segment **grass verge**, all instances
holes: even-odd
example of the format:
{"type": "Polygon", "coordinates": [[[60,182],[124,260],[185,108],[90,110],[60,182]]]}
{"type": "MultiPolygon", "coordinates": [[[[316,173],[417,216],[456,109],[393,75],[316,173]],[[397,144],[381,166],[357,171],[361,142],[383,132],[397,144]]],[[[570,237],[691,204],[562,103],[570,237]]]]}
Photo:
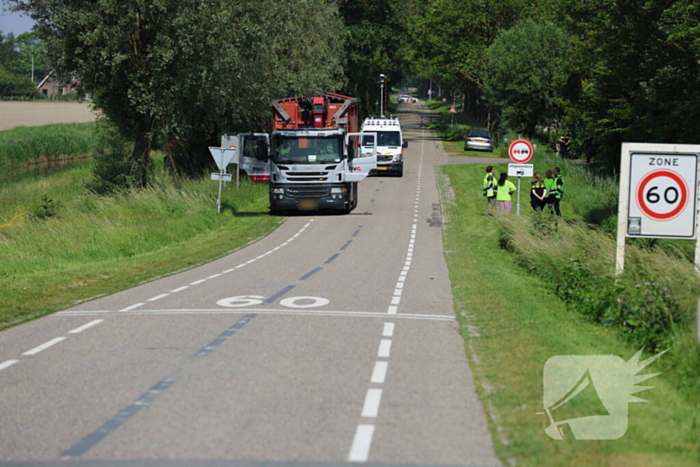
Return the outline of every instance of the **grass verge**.
{"type": "Polygon", "coordinates": [[[212,260],[268,233],[281,223],[281,219],[267,214],[267,185],[242,183],[240,191],[235,191],[229,184],[224,192],[222,214],[216,212],[217,184],[207,180],[172,180],[159,166],[153,188],[108,197],[96,195],[84,188],[91,176],[91,164],[85,164],[40,178],[26,178],[0,187],[0,289],[0,329],[63,309],[92,297],[113,293],[160,276],[212,260]]]}
{"type": "MultiPolygon", "coordinates": [[[[654,389],[637,395],[650,402],[629,404],[629,425],[626,435],[617,440],[603,441],[551,440],[543,430],[549,423],[543,412],[543,367],[550,357],[558,355],[617,355],[628,361],[640,348],[621,337],[619,330],[595,324],[561,300],[544,280],[534,276],[518,264],[510,251],[502,248],[502,227],[500,218],[484,216],[485,200],[479,195],[484,165],[446,167],[439,169],[448,175],[455,193],[456,205],[448,209],[450,219],[445,232],[446,255],[460,327],[477,383],[479,395],[487,412],[497,454],[506,462],[524,465],[697,465],[700,460],[700,420],[698,400],[679,388],[686,382],[676,380],[681,373],[673,366],[675,347],[642,373],[665,372],[647,382],[654,389]]],[[[583,398],[571,408],[579,414],[598,414],[600,400],[583,398]]],[[[687,351],[691,346],[680,345],[687,351]]]]}

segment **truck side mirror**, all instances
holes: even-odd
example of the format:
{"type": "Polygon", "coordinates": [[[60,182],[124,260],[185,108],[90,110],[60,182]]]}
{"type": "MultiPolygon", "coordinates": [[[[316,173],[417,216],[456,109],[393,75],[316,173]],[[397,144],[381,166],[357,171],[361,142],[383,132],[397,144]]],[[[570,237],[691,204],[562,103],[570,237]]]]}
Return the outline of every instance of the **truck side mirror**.
{"type": "Polygon", "coordinates": [[[408,146],[408,141],[406,140],[404,140],[402,146],[403,148],[407,148],[408,146]]]}
{"type": "Polygon", "coordinates": [[[353,160],[355,157],[355,149],[353,144],[348,144],[347,149],[348,156],[348,160],[353,160]]]}

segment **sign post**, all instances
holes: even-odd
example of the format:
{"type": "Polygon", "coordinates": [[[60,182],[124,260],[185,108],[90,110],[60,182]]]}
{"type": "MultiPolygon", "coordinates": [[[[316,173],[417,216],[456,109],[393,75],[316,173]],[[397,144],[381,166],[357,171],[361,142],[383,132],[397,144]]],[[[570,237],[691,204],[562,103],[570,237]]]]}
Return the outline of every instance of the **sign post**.
{"type": "Polygon", "coordinates": [[[454,114],[458,113],[457,112],[456,109],[454,105],[452,105],[449,111],[449,112],[451,115],[451,127],[453,126],[454,118],[454,114]]]}
{"type": "MultiPolygon", "coordinates": [[[[620,275],[624,269],[625,237],[646,238],[697,239],[700,226],[697,212],[700,205],[698,185],[700,164],[700,145],[688,145],[637,143],[622,143],[620,184],[615,274],[620,275]]],[[[700,273],[700,242],[696,242],[695,269],[700,273]]]]}
{"type": "Polygon", "coordinates": [[[517,139],[510,144],[508,151],[510,159],[515,163],[513,164],[509,164],[508,173],[509,176],[518,176],[518,192],[516,213],[520,215],[520,203],[521,177],[526,176],[533,177],[534,165],[532,164],[525,164],[530,160],[534,154],[534,148],[529,141],[522,139],[517,139]]]}
{"type": "Polygon", "coordinates": [[[227,174],[225,170],[228,165],[234,158],[237,154],[237,150],[233,148],[209,147],[209,150],[217,166],[220,170],[220,173],[211,173],[211,180],[219,180],[219,186],[217,202],[217,212],[221,212],[221,199],[223,182],[227,181],[231,181],[232,177],[231,174],[227,174]]]}

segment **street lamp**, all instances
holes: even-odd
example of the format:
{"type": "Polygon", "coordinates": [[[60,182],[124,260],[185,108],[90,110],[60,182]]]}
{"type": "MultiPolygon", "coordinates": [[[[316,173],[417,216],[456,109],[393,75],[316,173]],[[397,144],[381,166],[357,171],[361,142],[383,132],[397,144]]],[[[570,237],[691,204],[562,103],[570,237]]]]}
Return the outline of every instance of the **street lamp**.
{"type": "Polygon", "coordinates": [[[386,75],[382,74],[379,75],[380,81],[380,116],[384,118],[384,98],[386,75]]]}

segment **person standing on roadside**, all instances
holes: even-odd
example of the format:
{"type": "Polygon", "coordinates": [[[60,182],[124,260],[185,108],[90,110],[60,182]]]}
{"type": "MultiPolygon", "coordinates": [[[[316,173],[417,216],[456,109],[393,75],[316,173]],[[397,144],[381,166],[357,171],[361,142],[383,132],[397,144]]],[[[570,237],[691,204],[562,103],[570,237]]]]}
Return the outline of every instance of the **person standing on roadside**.
{"type": "Polygon", "coordinates": [[[490,165],[486,167],[486,174],[484,178],[483,185],[483,195],[487,197],[487,215],[492,215],[493,208],[496,204],[496,180],[495,175],[493,172],[493,166],[490,165]]]}
{"type": "Polygon", "coordinates": [[[497,203],[497,207],[499,211],[512,212],[512,195],[516,190],[515,185],[507,179],[509,175],[505,172],[501,172],[499,178],[497,189],[497,193],[496,197],[497,203]]]}
{"type": "Polygon", "coordinates": [[[545,199],[545,205],[549,206],[548,210],[551,214],[553,211],[553,206],[554,192],[556,184],[552,170],[546,170],[545,175],[544,184],[547,195],[545,199]]]}
{"type": "Polygon", "coordinates": [[[550,192],[550,196],[549,199],[552,205],[557,216],[561,216],[560,206],[560,202],[563,196],[564,192],[563,188],[564,182],[562,177],[560,174],[560,167],[555,167],[552,172],[554,181],[554,185],[550,192]]]}
{"type": "Polygon", "coordinates": [[[542,211],[546,203],[545,199],[547,195],[547,190],[544,182],[540,173],[534,173],[534,179],[532,183],[530,195],[532,208],[536,211],[542,211]]]}
{"type": "Polygon", "coordinates": [[[568,158],[571,142],[571,138],[569,134],[568,130],[564,130],[558,141],[559,143],[559,150],[560,156],[564,159],[568,158]]]}

